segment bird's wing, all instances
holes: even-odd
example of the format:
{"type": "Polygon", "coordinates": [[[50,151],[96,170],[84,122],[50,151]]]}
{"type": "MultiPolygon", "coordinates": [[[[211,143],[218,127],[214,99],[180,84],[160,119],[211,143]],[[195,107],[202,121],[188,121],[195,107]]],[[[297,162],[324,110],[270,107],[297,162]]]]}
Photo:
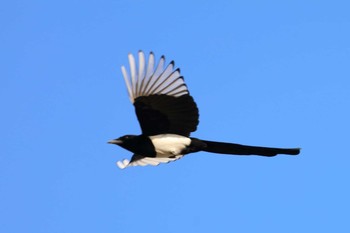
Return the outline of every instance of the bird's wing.
{"type": "Polygon", "coordinates": [[[144,166],[149,165],[156,166],[160,164],[161,163],[168,163],[179,159],[183,157],[183,155],[178,155],[170,158],[150,157],[146,157],[135,154],[134,154],[131,159],[131,161],[130,161],[126,159],[117,162],[117,166],[122,169],[123,169],[130,166],[144,166]]]}
{"type": "Polygon", "coordinates": [[[130,76],[123,65],[122,71],[127,88],[130,100],[134,105],[137,117],[139,121],[143,134],[147,136],[167,133],[180,134],[178,135],[189,136],[191,132],[195,131],[199,122],[199,115],[197,106],[189,92],[185,83],[179,69],[175,69],[173,60],[165,68],[165,56],[161,57],[157,65],[155,65],[155,60],[154,55],[151,51],[147,63],[143,52],[139,50],[138,57],[138,65],[133,55],[129,53],[130,76]]]}

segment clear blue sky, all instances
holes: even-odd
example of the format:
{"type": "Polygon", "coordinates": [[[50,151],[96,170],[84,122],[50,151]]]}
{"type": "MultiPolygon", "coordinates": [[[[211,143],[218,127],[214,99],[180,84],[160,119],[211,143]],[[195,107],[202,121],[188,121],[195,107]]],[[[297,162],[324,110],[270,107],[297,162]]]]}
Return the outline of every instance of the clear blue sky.
{"type": "Polygon", "coordinates": [[[21,232],[45,233],[96,232],[156,232],[167,233],[190,232],[288,233],[303,232],[350,232],[349,219],[349,173],[350,155],[349,149],[350,89],[350,1],[155,1],[111,1],[25,1],[15,0],[3,2],[0,12],[0,63],[1,69],[0,102],[1,106],[0,163],[0,232],[8,233],[21,232]],[[137,167],[121,170],[114,163],[132,154],[106,141],[128,133],[138,134],[140,130],[121,75],[120,66],[126,65],[128,52],[136,53],[139,49],[155,52],[157,59],[164,53],[168,61],[175,59],[200,109],[200,124],[193,137],[255,145],[304,148],[299,157],[279,156],[274,158],[229,156],[204,153],[193,154],[173,163],[156,167],[137,167]]]}

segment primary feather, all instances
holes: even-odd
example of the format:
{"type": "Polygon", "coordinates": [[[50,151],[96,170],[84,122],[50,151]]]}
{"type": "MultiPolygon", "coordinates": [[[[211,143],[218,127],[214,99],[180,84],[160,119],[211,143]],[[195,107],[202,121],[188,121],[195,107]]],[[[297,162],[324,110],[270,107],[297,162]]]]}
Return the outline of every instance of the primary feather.
{"type": "Polygon", "coordinates": [[[186,84],[184,82],[183,78],[180,74],[180,70],[175,68],[173,60],[164,68],[165,61],[165,57],[163,55],[160,59],[157,66],[155,68],[155,60],[154,55],[152,52],[149,54],[148,63],[146,62],[145,55],[143,51],[139,51],[138,56],[138,63],[137,65],[136,60],[132,54],[128,54],[130,72],[130,76],[125,68],[126,67],[122,66],[122,71],[123,75],[128,91],[129,97],[131,102],[134,103],[137,98],[141,96],[160,95],[167,95],[175,97],[179,97],[184,95],[189,94],[186,84]]]}

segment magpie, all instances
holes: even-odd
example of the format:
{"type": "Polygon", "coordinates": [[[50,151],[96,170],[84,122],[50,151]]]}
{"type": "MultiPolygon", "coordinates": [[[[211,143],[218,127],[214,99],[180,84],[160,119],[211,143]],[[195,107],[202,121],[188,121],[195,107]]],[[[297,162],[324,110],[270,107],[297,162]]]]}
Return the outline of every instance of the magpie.
{"type": "Polygon", "coordinates": [[[219,142],[197,139],[199,138],[190,137],[190,133],[196,131],[199,120],[199,112],[197,106],[186,85],[183,77],[180,73],[180,69],[175,67],[174,60],[165,66],[165,56],[162,56],[156,65],[154,53],[150,51],[147,62],[143,51],[138,51],[138,65],[135,58],[132,54],[128,55],[130,74],[123,65],[122,72],[130,100],[135,108],[136,115],[142,131],[141,135],[126,135],[110,141],[108,143],[115,144],[134,153],[130,161],[126,159],[117,162],[118,167],[122,169],[131,166],[159,165],[161,163],[166,163],[177,160],[188,154],[201,151],[223,154],[242,155],[255,155],[271,157],[279,154],[296,155],[300,152],[300,148],[274,148],[255,146],[250,146],[232,143],[219,142]]]}

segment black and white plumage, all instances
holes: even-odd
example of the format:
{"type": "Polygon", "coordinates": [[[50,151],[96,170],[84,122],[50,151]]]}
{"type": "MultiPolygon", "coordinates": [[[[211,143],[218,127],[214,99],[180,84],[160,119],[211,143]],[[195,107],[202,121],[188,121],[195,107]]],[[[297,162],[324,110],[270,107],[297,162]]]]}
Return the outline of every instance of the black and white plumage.
{"type": "Polygon", "coordinates": [[[136,114],[142,131],[142,135],[126,135],[117,139],[109,141],[109,143],[116,144],[134,153],[130,161],[125,159],[116,163],[122,169],[129,166],[134,166],[157,165],[161,163],[167,163],[181,158],[187,154],[202,151],[225,154],[250,155],[273,156],[280,154],[287,154],[294,155],[299,154],[300,148],[288,149],[248,146],[238,144],[207,141],[189,137],[191,132],[195,131],[199,122],[199,115],[197,106],[189,92],[180,71],[172,61],[165,67],[165,56],[161,57],[156,66],[154,54],[151,52],[146,63],[145,54],[141,51],[138,52],[138,65],[132,54],[129,54],[130,76],[124,66],[122,66],[122,72],[127,88],[130,100],[134,105],[136,114]]]}

